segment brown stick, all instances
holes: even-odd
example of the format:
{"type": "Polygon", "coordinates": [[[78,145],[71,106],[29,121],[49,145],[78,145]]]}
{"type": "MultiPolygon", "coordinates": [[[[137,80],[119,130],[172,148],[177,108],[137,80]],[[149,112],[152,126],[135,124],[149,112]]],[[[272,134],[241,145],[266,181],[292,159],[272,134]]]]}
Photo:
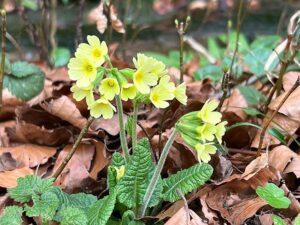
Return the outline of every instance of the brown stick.
{"type": "Polygon", "coordinates": [[[226,98],[229,91],[229,85],[230,73],[228,71],[224,70],[223,74],[222,85],[223,94],[220,100],[217,110],[218,111],[220,112],[221,110],[221,108],[226,98]]]}
{"type": "Polygon", "coordinates": [[[186,214],[186,225],[189,225],[190,223],[190,215],[189,210],[188,203],[184,195],[180,189],[178,188],[177,187],[176,191],[180,196],[184,203],[184,207],[186,214]]]}
{"type": "Polygon", "coordinates": [[[68,163],[76,151],[79,146],[81,142],[81,141],[86,133],[87,133],[88,129],[93,121],[94,119],[94,118],[90,116],[88,119],[87,123],[85,125],[82,129],[80,133],[71,150],[65,158],[62,163],[59,167],[55,172],[53,176],[54,180],[56,180],[60,174],[61,174],[65,167],[68,163]]]}
{"type": "Polygon", "coordinates": [[[260,134],[259,144],[257,152],[257,157],[261,155],[261,150],[264,137],[268,127],[279,110],[284,103],[291,94],[300,84],[300,78],[299,76],[297,80],[291,89],[289,90],[281,101],[276,109],[271,115],[265,125],[264,125],[260,134]]]}
{"type": "Polygon", "coordinates": [[[2,110],[2,96],[3,84],[4,76],[5,60],[6,42],[6,11],[2,9],[0,12],[2,20],[2,35],[1,50],[2,48],[1,56],[1,60],[0,83],[0,113],[2,110]]]}

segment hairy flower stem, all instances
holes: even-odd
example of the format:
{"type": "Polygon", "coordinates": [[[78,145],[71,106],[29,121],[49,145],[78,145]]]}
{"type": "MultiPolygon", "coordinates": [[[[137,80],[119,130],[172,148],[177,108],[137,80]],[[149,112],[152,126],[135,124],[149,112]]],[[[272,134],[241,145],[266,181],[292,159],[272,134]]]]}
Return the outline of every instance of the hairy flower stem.
{"type": "Polygon", "coordinates": [[[81,141],[86,133],[87,133],[88,129],[93,121],[94,119],[91,115],[88,119],[87,123],[85,125],[82,129],[80,133],[71,150],[65,158],[62,163],[59,167],[55,172],[53,176],[53,177],[55,181],[62,172],[70,160],[73,156],[79,146],[81,142],[81,141]]]}
{"type": "Polygon", "coordinates": [[[119,120],[120,134],[120,138],[122,150],[124,152],[126,164],[129,162],[129,151],[127,143],[125,128],[124,123],[123,116],[123,112],[122,101],[120,96],[116,96],[116,100],[117,110],[119,120]]]}
{"type": "Polygon", "coordinates": [[[145,213],[150,201],[157,184],[162,170],[168,154],[171,148],[176,136],[177,132],[176,127],[172,132],[165,146],[164,147],[159,160],[156,167],[153,175],[148,186],[143,200],[143,204],[141,208],[139,217],[141,217],[141,218],[145,216],[145,213]]]}
{"type": "Polygon", "coordinates": [[[132,147],[133,151],[134,151],[137,141],[137,135],[136,131],[137,123],[137,117],[139,105],[137,102],[134,102],[133,109],[133,114],[132,129],[132,147]]]}
{"type": "Polygon", "coordinates": [[[4,76],[5,60],[6,42],[6,11],[4,10],[0,10],[0,14],[2,18],[2,33],[1,50],[1,59],[0,82],[0,113],[2,109],[2,96],[3,84],[4,76]]]}

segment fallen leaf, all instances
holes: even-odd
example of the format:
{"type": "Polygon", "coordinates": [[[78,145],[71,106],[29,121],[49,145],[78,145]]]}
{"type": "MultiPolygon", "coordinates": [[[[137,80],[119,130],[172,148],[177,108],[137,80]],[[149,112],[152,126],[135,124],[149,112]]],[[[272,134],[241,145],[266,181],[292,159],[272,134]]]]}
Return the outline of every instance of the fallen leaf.
{"type": "Polygon", "coordinates": [[[173,217],[179,210],[183,208],[184,204],[184,201],[183,200],[179,200],[177,201],[168,208],[167,210],[163,211],[161,211],[156,217],[160,220],[158,221],[164,220],[164,219],[173,217]]]}
{"type": "Polygon", "coordinates": [[[273,223],[272,216],[274,214],[262,214],[264,215],[259,215],[259,219],[262,225],[269,225],[273,223]]]}
{"type": "Polygon", "coordinates": [[[110,14],[111,24],[114,30],[118,32],[119,33],[125,33],[125,28],[123,24],[119,18],[118,20],[117,11],[113,4],[111,4],[110,7],[110,14]]]}
{"type": "Polygon", "coordinates": [[[11,154],[7,152],[0,152],[0,172],[13,170],[13,169],[17,168],[17,161],[14,159],[13,158],[11,154]]]}
{"type": "Polygon", "coordinates": [[[14,147],[0,148],[0,154],[6,153],[10,153],[13,159],[16,160],[18,168],[19,167],[30,167],[30,168],[46,163],[50,157],[54,156],[55,152],[56,154],[56,149],[54,148],[43,146],[34,145],[30,144],[25,144],[27,145],[21,145],[14,147]]]}
{"type": "Polygon", "coordinates": [[[9,194],[8,193],[4,194],[6,195],[0,196],[0,216],[2,214],[3,210],[8,202],[9,202],[10,198],[9,199],[9,194]]]}
{"type": "Polygon", "coordinates": [[[82,116],[80,112],[77,108],[75,104],[66,96],[62,96],[56,99],[52,99],[47,102],[45,101],[39,104],[45,110],[51,114],[60,118],[63,120],[68,122],[74,126],[79,128],[79,130],[83,128],[87,121],[87,119],[82,116]]]}
{"type": "MultiPolygon", "coordinates": [[[[109,120],[101,118],[97,119],[94,120],[91,125],[90,128],[93,132],[98,132],[99,130],[103,130],[107,132],[109,134],[113,136],[115,136],[119,134],[120,130],[119,124],[118,115],[115,115],[110,119],[109,120]]],[[[123,118],[125,124],[127,120],[127,116],[125,114],[123,117],[123,118]]]]}
{"type": "Polygon", "coordinates": [[[287,91],[292,88],[292,87],[295,83],[300,75],[300,72],[292,71],[290,71],[285,74],[284,73],[283,80],[283,87],[285,91],[287,91]]]}
{"type": "MultiPolygon", "coordinates": [[[[67,192],[72,192],[81,186],[81,181],[88,177],[89,177],[89,170],[91,166],[91,162],[95,153],[95,149],[93,145],[89,144],[80,144],[80,145],[71,159],[55,182],[55,186],[56,185],[63,189],[67,192]]],[[[57,170],[73,146],[67,145],[59,154],[53,169],[53,174],[57,170]]]]}
{"type": "Polygon", "coordinates": [[[298,155],[294,158],[292,158],[292,160],[285,169],[284,172],[285,173],[294,173],[297,178],[299,179],[300,177],[300,157],[298,155]]]}
{"type": "Polygon", "coordinates": [[[90,175],[93,179],[97,180],[97,176],[100,171],[101,171],[108,165],[109,161],[106,154],[106,149],[104,143],[100,142],[93,141],[92,143],[95,145],[95,154],[91,171],[90,170],[90,175]]]}
{"type": "Polygon", "coordinates": [[[283,145],[281,145],[276,147],[270,151],[269,156],[269,161],[268,159],[269,166],[271,166],[276,169],[281,173],[284,171],[285,171],[286,166],[290,163],[293,158],[299,158],[299,157],[296,153],[292,151],[287,147],[283,145]],[[281,160],[278,160],[279,159],[281,160]]]}
{"type": "Polygon", "coordinates": [[[107,17],[104,15],[103,10],[103,2],[101,1],[99,5],[90,12],[88,16],[89,21],[93,23],[96,23],[97,29],[102,35],[105,31],[107,27],[107,17]]]}
{"type": "Polygon", "coordinates": [[[21,167],[23,168],[18,168],[14,170],[10,171],[8,171],[0,172],[0,187],[7,188],[12,188],[16,186],[17,186],[17,179],[21,177],[23,177],[29,175],[33,175],[33,170],[27,167],[21,167]]]}
{"type": "Polygon", "coordinates": [[[162,15],[166,14],[177,9],[177,8],[181,7],[186,4],[186,0],[155,0],[153,4],[153,7],[156,12],[162,15]]]}
{"type": "Polygon", "coordinates": [[[26,104],[26,103],[19,100],[14,96],[6,89],[3,89],[2,98],[2,103],[3,105],[0,114],[0,120],[4,120],[11,119],[15,116],[15,110],[17,106],[22,106],[26,104]]]}
{"type": "Polygon", "coordinates": [[[242,108],[244,107],[248,107],[248,105],[245,99],[238,89],[235,89],[232,93],[229,98],[225,99],[225,100],[222,107],[222,112],[233,112],[243,120],[247,119],[247,115],[242,108]]]}

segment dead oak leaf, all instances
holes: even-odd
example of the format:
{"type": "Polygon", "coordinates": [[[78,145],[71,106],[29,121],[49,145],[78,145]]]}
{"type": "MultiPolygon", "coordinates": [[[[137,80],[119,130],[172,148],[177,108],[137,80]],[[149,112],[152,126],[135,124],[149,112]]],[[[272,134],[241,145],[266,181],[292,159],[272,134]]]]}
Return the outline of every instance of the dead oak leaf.
{"type": "Polygon", "coordinates": [[[97,29],[101,34],[103,34],[107,28],[107,17],[104,15],[103,10],[103,2],[101,1],[99,5],[95,8],[91,10],[88,16],[89,21],[93,23],[96,23],[97,29]]]}
{"type": "Polygon", "coordinates": [[[118,19],[117,11],[115,7],[111,3],[110,8],[110,16],[111,24],[114,30],[118,32],[119,33],[125,33],[125,28],[123,24],[120,19],[118,19]]]}
{"type": "Polygon", "coordinates": [[[18,168],[19,167],[30,167],[30,168],[38,166],[38,165],[45,164],[49,159],[51,157],[56,153],[56,149],[54,148],[29,144],[24,144],[26,145],[19,145],[21,146],[2,148],[0,146],[0,154],[6,153],[10,153],[13,159],[16,160],[18,168]]]}
{"type": "Polygon", "coordinates": [[[91,169],[90,174],[91,177],[95,180],[97,180],[97,176],[100,171],[101,171],[108,165],[109,161],[106,154],[106,148],[104,143],[100,142],[92,141],[95,146],[95,151],[94,162],[91,169]]]}
{"type": "Polygon", "coordinates": [[[17,186],[17,179],[21,177],[24,177],[28,175],[33,175],[33,170],[27,167],[21,167],[23,168],[18,168],[14,170],[10,171],[8,171],[0,172],[0,187],[7,188],[12,188],[16,186],[17,186]]]}
{"type": "Polygon", "coordinates": [[[66,96],[61,96],[61,97],[40,103],[40,106],[46,111],[53,115],[62,119],[63,120],[68,122],[74,126],[79,128],[79,130],[83,128],[87,121],[87,119],[82,116],[80,112],[77,108],[75,104],[66,96]]]}

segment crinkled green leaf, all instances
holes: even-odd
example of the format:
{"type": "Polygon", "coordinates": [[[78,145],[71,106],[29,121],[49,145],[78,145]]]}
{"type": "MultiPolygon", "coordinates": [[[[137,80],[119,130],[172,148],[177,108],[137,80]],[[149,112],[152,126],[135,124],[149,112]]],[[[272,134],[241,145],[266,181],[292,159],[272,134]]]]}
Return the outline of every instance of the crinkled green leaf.
{"type": "Polygon", "coordinates": [[[146,181],[149,174],[151,170],[153,165],[150,150],[150,145],[148,140],[145,138],[140,140],[135,149],[130,161],[126,167],[125,173],[118,185],[118,197],[119,201],[129,208],[135,208],[141,205],[143,200],[144,195],[146,191],[147,185],[146,181]]]}
{"type": "Polygon", "coordinates": [[[42,194],[52,189],[53,179],[41,179],[40,177],[32,175],[27,176],[23,177],[17,179],[17,186],[13,188],[8,189],[8,192],[11,198],[15,199],[14,200],[22,203],[30,201],[32,196],[42,194]]]}
{"type": "Polygon", "coordinates": [[[88,225],[106,225],[114,209],[115,204],[116,200],[116,196],[117,192],[112,192],[111,194],[99,200],[93,204],[88,212],[87,217],[88,215],[88,225]]]}
{"type": "Polygon", "coordinates": [[[284,191],[280,188],[275,185],[276,184],[271,183],[267,183],[264,187],[257,187],[256,191],[257,195],[265,201],[271,206],[275,208],[280,209],[284,208],[284,209],[288,208],[291,203],[291,202],[288,198],[284,196],[284,191]]]}
{"type": "Polygon", "coordinates": [[[180,195],[176,192],[178,188],[183,194],[186,194],[199,187],[205,183],[211,176],[213,172],[213,168],[209,164],[203,163],[199,164],[197,164],[187,169],[180,171],[166,179],[163,179],[163,183],[164,189],[163,197],[165,201],[174,202],[179,199],[180,199],[180,195]]]}
{"type": "Polygon", "coordinates": [[[108,166],[108,176],[107,174],[108,187],[110,192],[113,191],[117,184],[117,181],[118,183],[116,176],[117,178],[117,173],[115,167],[109,166],[108,166]]]}
{"type": "Polygon", "coordinates": [[[294,220],[293,223],[293,225],[300,225],[300,214],[298,214],[294,220]]]}
{"type": "Polygon", "coordinates": [[[129,136],[132,137],[133,123],[133,116],[128,116],[127,118],[126,127],[126,131],[129,136]]]}
{"type": "MultiPolygon", "coordinates": [[[[163,186],[163,182],[161,178],[160,177],[153,193],[149,203],[148,207],[151,207],[149,208],[156,206],[162,199],[162,195],[164,187],[163,186]]],[[[148,175],[147,181],[147,185],[149,184],[152,177],[154,173],[155,168],[154,164],[152,170],[148,175]]]]}
{"type": "Polygon", "coordinates": [[[88,221],[86,213],[81,209],[72,207],[68,207],[61,210],[60,215],[62,219],[61,218],[60,224],[63,225],[86,225],[88,221]]]}
{"type": "Polygon", "coordinates": [[[66,48],[61,47],[54,49],[51,53],[51,63],[56,67],[58,67],[66,65],[68,63],[71,56],[70,50],[66,48]]]}
{"type": "Polygon", "coordinates": [[[11,65],[11,73],[9,74],[5,74],[4,79],[4,87],[8,89],[9,91],[10,92],[18,98],[25,101],[29,100],[38,95],[43,89],[45,76],[43,72],[36,66],[35,65],[24,62],[18,61],[20,62],[16,62],[11,65]]]}
{"type": "Polygon", "coordinates": [[[19,207],[15,206],[9,206],[5,208],[3,213],[0,217],[0,225],[22,225],[22,215],[23,209],[19,207]]]}
{"type": "Polygon", "coordinates": [[[122,167],[120,166],[125,165],[125,160],[123,156],[118,152],[115,152],[112,157],[112,161],[111,166],[118,167],[122,167]]]}
{"type": "Polygon", "coordinates": [[[41,217],[44,221],[48,221],[53,220],[56,212],[59,206],[59,201],[56,195],[52,192],[46,192],[40,196],[36,195],[33,195],[32,200],[33,198],[33,206],[31,207],[30,208],[27,204],[25,207],[26,215],[30,217],[41,217]]]}
{"type": "Polygon", "coordinates": [[[272,218],[274,225],[287,225],[284,220],[280,217],[276,215],[272,215],[272,218]]]}

